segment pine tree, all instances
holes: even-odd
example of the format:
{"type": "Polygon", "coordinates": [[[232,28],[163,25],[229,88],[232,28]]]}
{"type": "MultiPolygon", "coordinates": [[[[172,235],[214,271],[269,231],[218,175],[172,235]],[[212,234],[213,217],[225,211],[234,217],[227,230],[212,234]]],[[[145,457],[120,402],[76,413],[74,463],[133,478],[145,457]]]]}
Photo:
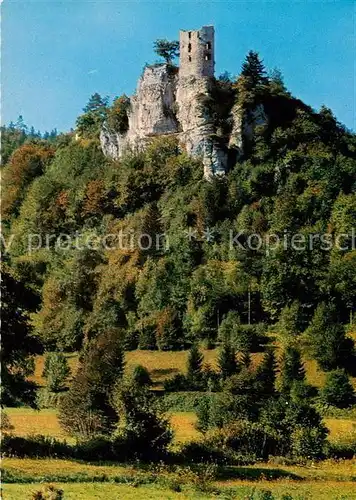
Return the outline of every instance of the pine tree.
{"type": "Polygon", "coordinates": [[[337,321],[337,311],[333,306],[322,303],[318,307],[308,328],[305,333],[309,348],[310,354],[315,358],[322,369],[328,371],[339,367],[343,367],[349,362],[354,350],[354,343],[352,339],[345,337],[345,330],[343,325],[337,321]]]}
{"type": "Polygon", "coordinates": [[[196,344],[193,344],[189,352],[188,361],[187,374],[187,378],[189,382],[195,384],[201,380],[203,364],[203,355],[196,344]]]}
{"type": "Polygon", "coordinates": [[[26,134],[28,130],[28,128],[24,121],[22,114],[21,116],[20,114],[15,124],[15,128],[20,131],[24,134],[26,134]]]}
{"type": "Polygon", "coordinates": [[[305,380],[305,369],[302,362],[300,352],[295,347],[289,346],[285,349],[282,357],[281,364],[281,379],[280,383],[281,387],[281,391],[285,393],[289,393],[295,381],[301,381],[305,380]]]}
{"type": "Polygon", "coordinates": [[[261,85],[268,85],[268,80],[263,62],[261,61],[257,52],[251,50],[246,57],[242,67],[241,75],[247,78],[250,82],[252,87],[257,87],[261,85]]]}
{"type": "Polygon", "coordinates": [[[256,378],[259,390],[262,396],[269,396],[275,394],[276,370],[277,369],[275,356],[273,351],[270,350],[265,353],[262,363],[259,366],[256,373],[256,378]]]}
{"type": "Polygon", "coordinates": [[[71,435],[82,438],[90,438],[100,434],[110,434],[117,422],[117,414],[112,396],[122,379],[124,368],[124,352],[122,346],[121,332],[112,330],[91,341],[87,346],[83,356],[81,364],[68,391],[61,400],[59,408],[59,419],[61,427],[71,435]]]}
{"type": "Polygon", "coordinates": [[[296,337],[302,332],[303,326],[301,320],[301,309],[300,305],[298,301],[294,301],[290,306],[285,306],[282,311],[280,315],[279,320],[277,327],[279,332],[283,338],[287,339],[291,339],[296,337]]]}
{"type": "MultiPolygon", "coordinates": [[[[99,93],[94,93],[90,98],[87,104],[83,109],[84,113],[77,118],[76,125],[78,132],[83,135],[90,137],[94,137],[98,135],[103,124],[107,116],[108,112],[108,98],[106,97],[102,98],[99,93]]],[[[50,133],[47,137],[51,138],[50,133]]]]}
{"type": "Polygon", "coordinates": [[[179,41],[169,41],[165,39],[159,39],[154,42],[154,50],[158,55],[164,59],[167,64],[171,64],[174,58],[176,58],[179,54],[179,41]]]}
{"type": "Polygon", "coordinates": [[[352,405],[355,400],[355,393],[353,387],[347,374],[345,370],[340,369],[329,372],[326,379],[325,385],[321,391],[321,396],[323,401],[328,404],[341,408],[345,408],[352,405]]]}
{"type": "Polygon", "coordinates": [[[235,351],[230,342],[224,341],[223,345],[219,354],[218,364],[222,375],[223,379],[235,374],[238,372],[238,366],[235,351]]]}
{"type": "Polygon", "coordinates": [[[101,114],[105,117],[105,113],[108,103],[108,97],[103,97],[98,93],[94,93],[90,98],[83,110],[86,113],[93,112],[101,114]]]}
{"type": "Polygon", "coordinates": [[[269,74],[269,81],[271,92],[271,93],[276,94],[286,94],[287,90],[285,86],[283,76],[281,72],[278,68],[274,68],[269,74]]]}
{"type": "Polygon", "coordinates": [[[249,369],[251,365],[252,361],[251,357],[251,353],[250,352],[245,350],[242,354],[241,359],[241,363],[244,368],[249,369]]]}

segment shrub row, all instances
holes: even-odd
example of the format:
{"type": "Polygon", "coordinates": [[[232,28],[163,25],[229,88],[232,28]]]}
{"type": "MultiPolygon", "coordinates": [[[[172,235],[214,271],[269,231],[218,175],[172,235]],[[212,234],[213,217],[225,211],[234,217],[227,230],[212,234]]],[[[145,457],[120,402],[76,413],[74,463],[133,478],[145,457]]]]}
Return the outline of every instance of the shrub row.
{"type": "Polygon", "coordinates": [[[88,461],[115,461],[122,462],[134,459],[132,455],[132,450],[124,439],[117,438],[112,440],[102,437],[97,438],[71,445],[65,442],[47,436],[39,435],[24,437],[14,436],[10,434],[3,437],[2,442],[2,457],[30,458],[67,458],[78,459],[88,461]]]}
{"type": "Polygon", "coordinates": [[[205,392],[194,391],[190,392],[177,392],[165,394],[161,399],[162,407],[165,411],[188,412],[193,412],[197,410],[205,400],[207,397],[213,401],[219,396],[219,393],[211,393],[205,392]]]}

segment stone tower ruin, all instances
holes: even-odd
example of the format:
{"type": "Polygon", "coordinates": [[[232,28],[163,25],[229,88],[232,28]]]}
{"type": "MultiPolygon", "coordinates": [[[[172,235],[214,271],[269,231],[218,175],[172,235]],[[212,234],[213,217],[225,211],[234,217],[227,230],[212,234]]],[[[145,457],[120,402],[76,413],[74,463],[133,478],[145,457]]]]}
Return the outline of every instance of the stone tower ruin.
{"type": "Polygon", "coordinates": [[[197,30],[180,30],[180,62],[179,71],[172,71],[172,67],[165,63],[146,66],[139,80],[135,94],[130,99],[130,108],[128,112],[128,129],[125,133],[109,128],[105,122],[100,134],[101,147],[105,155],[117,159],[127,151],[142,151],[153,137],[172,135],[176,136],[182,149],[192,156],[202,159],[205,179],[224,175],[228,167],[229,155],[239,157],[243,150],[243,141],[252,139],[255,126],[267,123],[267,118],[262,105],[258,105],[247,117],[238,102],[233,106],[229,117],[232,123],[231,133],[225,137],[220,133],[215,119],[207,103],[211,102],[213,89],[216,84],[214,77],[214,26],[204,26],[197,30]]]}
{"type": "Polygon", "coordinates": [[[194,76],[198,78],[205,77],[214,77],[214,26],[203,26],[201,29],[193,31],[188,31],[184,30],[180,31],[180,60],[179,77],[194,76]]]}

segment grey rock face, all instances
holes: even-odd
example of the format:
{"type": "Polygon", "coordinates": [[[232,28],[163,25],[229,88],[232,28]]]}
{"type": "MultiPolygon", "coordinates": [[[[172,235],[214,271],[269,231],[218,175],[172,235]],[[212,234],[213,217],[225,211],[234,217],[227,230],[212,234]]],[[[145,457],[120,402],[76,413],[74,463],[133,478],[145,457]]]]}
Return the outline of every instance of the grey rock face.
{"type": "Polygon", "coordinates": [[[244,141],[251,141],[253,138],[255,129],[257,126],[266,125],[269,121],[262,104],[257,105],[251,112],[245,112],[237,102],[232,109],[231,114],[233,121],[233,125],[228,146],[237,151],[239,157],[243,155],[243,147],[244,141]]]}
{"type": "Polygon", "coordinates": [[[211,91],[214,80],[214,60],[214,31],[213,27],[203,27],[200,31],[181,32],[181,51],[186,50],[187,54],[181,54],[181,65],[179,71],[165,64],[146,66],[138,82],[136,93],[130,100],[130,110],[128,116],[129,127],[125,134],[121,134],[114,130],[109,130],[105,124],[100,135],[101,148],[106,156],[117,159],[127,151],[140,151],[144,149],[148,141],[155,136],[176,134],[181,145],[189,155],[201,158],[204,166],[204,175],[207,179],[226,174],[228,149],[236,150],[238,158],[243,154],[243,145],[245,140],[251,140],[256,126],[267,123],[267,118],[262,105],[257,106],[253,111],[246,114],[237,103],[231,110],[233,125],[227,145],[222,146],[218,138],[216,125],[210,113],[208,104],[211,99],[211,91]]]}

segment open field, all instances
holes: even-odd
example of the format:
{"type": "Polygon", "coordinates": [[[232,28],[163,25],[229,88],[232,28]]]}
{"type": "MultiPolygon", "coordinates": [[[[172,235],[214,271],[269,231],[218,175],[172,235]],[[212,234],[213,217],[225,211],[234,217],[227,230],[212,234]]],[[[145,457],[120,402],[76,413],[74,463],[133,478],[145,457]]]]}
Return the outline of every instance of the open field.
{"type": "MultiPolygon", "coordinates": [[[[24,407],[20,408],[7,408],[6,412],[10,419],[11,423],[14,427],[13,434],[20,436],[25,436],[31,434],[41,434],[51,436],[60,439],[65,439],[70,442],[71,438],[61,429],[57,417],[56,410],[52,409],[36,410],[24,407]]],[[[202,435],[195,429],[196,417],[195,413],[187,412],[174,412],[170,414],[171,422],[175,435],[175,444],[184,443],[197,439],[202,435]]],[[[330,433],[329,437],[330,441],[347,442],[356,438],[356,420],[346,419],[326,418],[325,423],[329,429],[330,433]]]]}
{"type": "MultiPolygon", "coordinates": [[[[53,459],[25,459],[5,458],[3,462],[4,478],[2,499],[26,500],[30,498],[34,491],[42,489],[44,484],[54,484],[64,491],[64,499],[89,500],[103,498],[107,500],[121,499],[130,500],[176,499],[187,500],[220,498],[225,499],[258,500],[262,490],[269,490],[276,499],[282,499],[284,495],[297,500],[339,500],[356,499],[356,460],[325,461],[301,466],[279,463],[260,463],[245,467],[232,466],[220,467],[214,477],[203,483],[193,481],[189,471],[181,474],[166,468],[158,473],[153,467],[139,468],[125,464],[91,464],[78,461],[53,459]]],[[[126,372],[130,373],[135,365],[141,364],[149,370],[156,389],[162,389],[164,380],[180,372],[185,372],[188,352],[133,351],[126,354],[126,372]]],[[[42,434],[70,442],[74,441],[59,427],[56,410],[50,409],[37,411],[24,407],[6,409],[15,435],[22,436],[33,434],[42,434]]],[[[195,429],[196,415],[192,412],[171,412],[170,417],[175,434],[173,448],[190,441],[199,439],[202,435],[195,429]]],[[[330,433],[329,438],[330,442],[345,443],[356,439],[356,419],[351,412],[349,416],[341,414],[342,418],[324,418],[330,433]]],[[[308,381],[319,388],[325,383],[325,373],[319,370],[315,362],[305,360],[308,381]]],[[[42,374],[44,358],[40,355],[36,360],[36,370],[33,378],[40,386],[45,384],[42,374]]],[[[218,350],[204,350],[204,361],[216,368],[218,350]]],[[[78,365],[77,354],[67,355],[73,375],[78,365]]],[[[263,354],[253,354],[253,363],[258,364],[263,354]]]]}
{"type": "Polygon", "coordinates": [[[190,469],[185,475],[168,469],[158,472],[153,468],[140,469],[133,467],[114,464],[95,465],[66,460],[46,459],[5,459],[3,465],[8,477],[21,477],[21,484],[4,484],[4,498],[27,499],[31,492],[42,487],[43,483],[59,484],[60,488],[64,490],[65,498],[126,498],[160,498],[164,499],[187,498],[215,498],[217,492],[224,498],[244,499],[249,495],[260,490],[271,490],[277,499],[288,493],[296,499],[356,499],[356,461],[327,461],[307,466],[293,466],[266,464],[259,464],[241,467],[220,467],[211,481],[190,483],[191,475],[190,469]],[[176,494],[177,485],[182,492],[176,494]]]}
{"type": "MultiPolygon", "coordinates": [[[[224,466],[219,469],[216,481],[218,485],[239,483],[243,480],[255,481],[260,480],[278,480],[301,481],[323,481],[356,482],[356,459],[351,460],[327,460],[306,465],[277,465],[273,463],[258,463],[246,466],[224,466]]],[[[66,476],[77,477],[78,482],[89,481],[108,481],[124,475],[128,478],[139,477],[145,472],[156,474],[155,469],[147,466],[142,468],[114,463],[106,462],[102,464],[92,463],[85,463],[80,461],[56,459],[28,459],[7,458],[3,459],[3,469],[15,476],[21,475],[25,482],[32,480],[40,480],[46,477],[57,478],[57,482],[66,482],[66,476]]]]}
{"type": "MultiPolygon", "coordinates": [[[[159,351],[135,350],[126,353],[126,373],[130,373],[135,366],[139,364],[147,368],[150,373],[156,389],[160,389],[165,379],[170,378],[179,373],[185,373],[187,364],[188,355],[188,351],[159,351]]],[[[319,369],[315,360],[304,359],[307,381],[317,387],[321,387],[325,384],[326,373],[319,369]]],[[[41,386],[45,386],[45,381],[42,376],[44,361],[44,356],[36,356],[35,372],[31,379],[41,386]]],[[[204,363],[209,364],[212,368],[216,368],[218,356],[218,349],[214,349],[208,350],[202,350],[204,357],[204,363]]],[[[67,357],[72,374],[74,374],[78,365],[78,356],[70,353],[67,357]]],[[[257,365],[262,358],[263,353],[252,353],[252,363],[257,365]]],[[[350,378],[356,390],[356,377],[350,378]]]]}
{"type": "MultiPolygon", "coordinates": [[[[10,421],[14,428],[12,432],[16,435],[21,436],[26,436],[32,434],[40,434],[53,437],[57,439],[64,439],[69,443],[71,439],[61,428],[57,418],[57,414],[55,409],[34,410],[30,408],[22,407],[20,408],[7,408],[6,412],[10,419],[10,421]]],[[[199,438],[200,435],[194,426],[196,419],[195,413],[180,412],[176,412],[171,415],[171,421],[175,434],[175,443],[182,443],[199,438]]]]}
{"type": "MultiPolygon", "coordinates": [[[[342,483],[327,482],[320,484],[308,481],[301,484],[281,481],[267,482],[260,482],[256,485],[250,482],[246,482],[218,489],[219,495],[201,492],[186,488],[179,492],[175,492],[167,488],[161,488],[155,485],[135,486],[105,483],[64,483],[53,483],[64,491],[64,500],[91,500],[103,498],[107,500],[116,500],[120,499],[131,500],[193,500],[197,499],[204,500],[216,498],[241,500],[258,498],[258,492],[265,490],[271,491],[276,498],[282,499],[284,495],[297,500],[356,500],[355,483],[350,482],[342,483]]],[[[42,489],[43,484],[6,484],[3,488],[3,500],[28,500],[33,492],[42,489]]]]}
{"type": "MultiPolygon", "coordinates": [[[[166,489],[160,488],[151,485],[135,487],[128,485],[84,483],[76,484],[77,483],[70,484],[52,483],[64,492],[64,499],[81,500],[92,500],[100,498],[105,498],[105,500],[116,500],[120,499],[131,500],[151,500],[164,499],[168,500],[173,499],[191,500],[198,499],[207,499],[211,496],[201,495],[196,492],[189,490],[185,493],[175,493],[166,489]]],[[[28,500],[34,491],[42,490],[43,484],[11,484],[3,486],[3,500],[28,500]]]]}
{"type": "Polygon", "coordinates": [[[354,420],[347,419],[325,418],[324,421],[330,432],[329,437],[330,442],[341,442],[345,443],[353,441],[356,441],[356,421],[354,420]]]}
{"type": "MultiPolygon", "coordinates": [[[[126,353],[126,373],[130,373],[135,366],[140,364],[148,369],[156,387],[161,387],[164,380],[173,376],[180,372],[185,373],[188,356],[188,351],[159,351],[135,350],[126,353]]],[[[45,385],[45,381],[42,376],[44,364],[44,356],[36,356],[35,372],[31,379],[41,386],[45,385]]],[[[203,350],[204,358],[204,362],[214,368],[216,365],[218,352],[215,348],[214,350],[203,350]]],[[[75,354],[71,354],[66,356],[73,375],[78,367],[78,356],[75,354]]]]}
{"type": "Polygon", "coordinates": [[[25,436],[33,434],[40,434],[53,437],[57,439],[68,439],[68,436],[61,428],[58,421],[56,411],[55,409],[44,409],[40,411],[24,407],[18,408],[7,408],[5,413],[9,416],[11,424],[14,428],[12,432],[16,435],[21,436],[25,436]]]}

